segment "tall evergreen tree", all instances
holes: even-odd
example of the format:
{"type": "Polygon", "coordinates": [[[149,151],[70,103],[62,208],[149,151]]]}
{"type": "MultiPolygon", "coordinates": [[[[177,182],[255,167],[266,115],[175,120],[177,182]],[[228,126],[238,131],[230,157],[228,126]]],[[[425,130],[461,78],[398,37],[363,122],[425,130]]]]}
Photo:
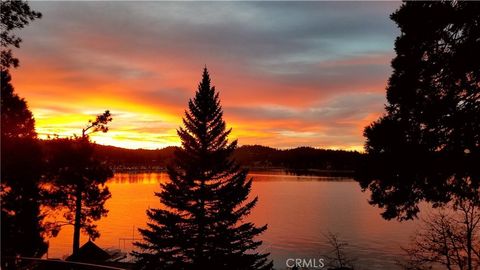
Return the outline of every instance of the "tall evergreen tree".
{"type": "Polygon", "coordinates": [[[266,226],[257,227],[252,223],[243,220],[257,203],[258,198],[248,199],[253,179],[247,179],[247,170],[240,169],[231,156],[237,145],[237,140],[229,143],[227,138],[231,131],[226,129],[218,92],[211,86],[208,72],[206,67],[194,98],[190,100],[183,121],[185,127],[179,128],[178,134],[182,142],[182,147],[176,153],[173,164],[168,170],[170,182],[162,184],[162,191],[156,194],[166,208],[146,210],[149,220],[148,229],[139,229],[144,241],[135,243],[141,251],[132,253],[137,257],[139,269],[223,269],[227,270],[242,269],[272,269],[272,262],[267,259],[269,254],[255,251],[263,242],[253,239],[266,230],[266,226]]]}
{"type": "Polygon", "coordinates": [[[371,203],[384,208],[383,216],[388,219],[392,218],[407,219],[415,217],[419,210],[418,203],[424,200],[438,206],[457,199],[480,201],[480,5],[467,1],[406,1],[391,17],[402,31],[395,43],[396,56],[392,61],[393,72],[388,82],[386,114],[366,128],[364,134],[367,139],[365,148],[369,158],[368,165],[359,178],[363,188],[368,189],[372,192],[371,203]]]}

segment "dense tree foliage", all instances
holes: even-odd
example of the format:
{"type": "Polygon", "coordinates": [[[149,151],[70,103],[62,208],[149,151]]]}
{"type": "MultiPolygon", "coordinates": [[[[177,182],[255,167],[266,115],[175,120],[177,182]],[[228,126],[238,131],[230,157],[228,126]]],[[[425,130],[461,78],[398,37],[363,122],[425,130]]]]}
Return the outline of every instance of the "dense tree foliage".
{"type": "Polygon", "coordinates": [[[39,12],[32,10],[26,1],[16,0],[1,0],[1,10],[0,14],[1,21],[0,44],[2,49],[0,55],[1,56],[0,61],[1,70],[6,70],[12,67],[18,67],[19,63],[19,60],[13,56],[12,50],[11,46],[19,48],[22,39],[14,34],[14,30],[23,28],[35,19],[41,18],[42,14],[39,12]]]}
{"type": "Polygon", "coordinates": [[[8,71],[1,70],[1,77],[1,183],[0,187],[1,201],[1,250],[3,267],[10,269],[4,264],[9,261],[8,257],[22,256],[31,257],[41,257],[47,250],[48,245],[44,240],[44,229],[42,225],[43,217],[40,213],[40,190],[39,186],[42,169],[42,154],[36,138],[36,133],[34,129],[34,120],[24,100],[16,95],[10,81],[10,77],[8,71]]]}
{"type": "Polygon", "coordinates": [[[177,130],[182,142],[182,147],[177,151],[173,164],[168,171],[170,181],[162,185],[162,191],[156,194],[166,209],[148,209],[147,214],[149,219],[148,228],[139,230],[144,240],[135,244],[142,250],[133,254],[138,258],[139,269],[271,269],[273,264],[267,260],[267,255],[255,251],[262,243],[254,238],[266,230],[266,226],[256,227],[253,223],[244,221],[243,218],[248,215],[257,202],[257,198],[248,199],[253,179],[247,179],[247,171],[242,169],[230,158],[237,145],[236,141],[229,143],[227,138],[231,131],[226,129],[218,93],[210,84],[209,75],[206,68],[195,96],[189,103],[189,109],[185,114],[184,127],[177,130]]]}
{"type": "Polygon", "coordinates": [[[40,257],[47,252],[48,244],[43,240],[46,233],[43,224],[43,216],[40,210],[40,203],[41,199],[40,184],[42,169],[42,156],[41,149],[38,144],[34,118],[25,100],[17,95],[12,84],[8,67],[18,67],[18,59],[13,57],[10,46],[19,47],[21,39],[12,32],[16,29],[22,28],[30,21],[41,16],[41,14],[31,10],[26,2],[20,1],[1,1],[1,31],[0,35],[1,55],[0,77],[1,83],[1,178],[0,190],[1,200],[1,269],[17,269],[13,259],[17,256],[34,257],[40,257]]]}
{"type": "Polygon", "coordinates": [[[393,73],[388,82],[386,114],[365,129],[367,160],[363,172],[359,177],[362,187],[372,192],[371,203],[384,208],[383,217],[405,219],[415,217],[419,210],[418,203],[423,200],[431,202],[436,206],[444,204],[457,198],[476,200],[479,196],[480,172],[480,7],[477,3],[465,1],[434,1],[430,2],[405,2],[391,17],[402,31],[395,43],[396,57],[392,60],[393,73]]]}
{"type": "Polygon", "coordinates": [[[2,128],[1,137],[2,141],[7,139],[24,138],[36,138],[35,123],[32,113],[28,108],[25,100],[21,98],[14,92],[14,88],[11,82],[11,77],[9,71],[1,71],[1,108],[2,112],[1,117],[2,128]]]}

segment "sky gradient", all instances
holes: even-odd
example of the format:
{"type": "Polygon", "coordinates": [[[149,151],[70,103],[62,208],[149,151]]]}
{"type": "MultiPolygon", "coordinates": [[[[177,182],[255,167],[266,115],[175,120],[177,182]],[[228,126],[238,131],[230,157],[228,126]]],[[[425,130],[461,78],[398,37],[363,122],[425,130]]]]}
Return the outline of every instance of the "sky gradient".
{"type": "Polygon", "coordinates": [[[24,39],[20,49],[14,51],[20,62],[20,67],[13,72],[13,82],[18,94],[26,99],[36,119],[36,128],[41,137],[51,134],[67,135],[80,134],[87,121],[108,108],[114,117],[109,133],[93,135],[93,140],[99,143],[131,148],[160,148],[170,145],[180,145],[176,133],[188,101],[194,95],[204,66],[208,67],[213,83],[220,94],[227,126],[234,128],[230,139],[239,138],[239,145],[258,144],[281,148],[304,146],[335,149],[362,150],[364,142],[363,128],[383,113],[387,80],[391,72],[390,62],[394,55],[394,39],[400,33],[388,16],[401,4],[397,2],[95,2],[30,2],[31,7],[43,13],[43,17],[17,33],[24,39]]]}

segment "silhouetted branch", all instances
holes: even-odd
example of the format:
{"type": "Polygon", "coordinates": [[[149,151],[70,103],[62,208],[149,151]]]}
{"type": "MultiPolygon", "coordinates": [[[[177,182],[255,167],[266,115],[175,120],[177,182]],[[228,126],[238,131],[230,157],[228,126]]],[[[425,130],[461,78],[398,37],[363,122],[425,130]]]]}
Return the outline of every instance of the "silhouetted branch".
{"type": "Polygon", "coordinates": [[[112,121],[112,117],[109,110],[106,110],[103,114],[97,115],[95,121],[89,120],[89,123],[86,128],[82,129],[82,137],[86,137],[90,134],[100,131],[104,133],[108,131],[108,127],[107,124],[112,121]]]}
{"type": "Polygon", "coordinates": [[[353,264],[354,259],[348,257],[345,252],[345,248],[349,245],[347,242],[341,240],[337,234],[330,232],[326,233],[328,234],[324,234],[324,236],[327,240],[328,244],[330,245],[332,249],[329,253],[334,255],[332,256],[327,256],[327,258],[331,267],[334,267],[334,269],[353,269],[352,262],[353,264]]]}

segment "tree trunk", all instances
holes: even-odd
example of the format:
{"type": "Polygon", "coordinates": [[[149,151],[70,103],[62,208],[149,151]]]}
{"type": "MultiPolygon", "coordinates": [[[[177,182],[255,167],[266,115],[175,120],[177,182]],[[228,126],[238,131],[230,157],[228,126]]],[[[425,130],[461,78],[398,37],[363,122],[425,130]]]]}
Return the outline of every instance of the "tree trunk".
{"type": "Polygon", "coordinates": [[[205,184],[205,180],[202,180],[200,187],[200,195],[199,208],[198,219],[198,238],[196,251],[196,262],[195,262],[199,267],[199,269],[203,269],[201,268],[204,267],[205,260],[204,256],[205,236],[205,201],[204,194],[205,184]]]}
{"type": "Polygon", "coordinates": [[[81,217],[82,197],[82,193],[80,189],[79,189],[77,193],[76,199],[75,220],[74,225],[73,246],[73,253],[71,254],[75,254],[78,252],[80,245],[80,237],[81,221],[81,217]]]}
{"type": "Polygon", "coordinates": [[[472,257],[472,251],[473,247],[472,246],[472,232],[470,228],[468,228],[467,231],[467,258],[468,270],[473,270],[472,257]]]}

